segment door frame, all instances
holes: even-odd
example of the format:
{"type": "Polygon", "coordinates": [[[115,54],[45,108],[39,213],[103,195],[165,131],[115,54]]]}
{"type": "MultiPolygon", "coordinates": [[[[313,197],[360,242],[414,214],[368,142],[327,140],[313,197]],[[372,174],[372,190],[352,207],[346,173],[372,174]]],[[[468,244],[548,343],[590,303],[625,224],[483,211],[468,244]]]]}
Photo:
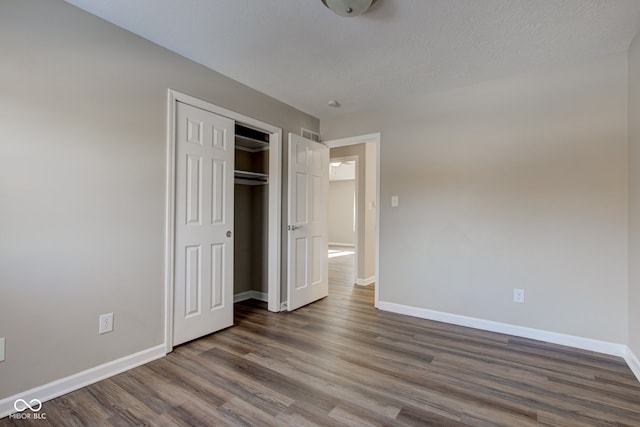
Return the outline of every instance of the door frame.
{"type": "Polygon", "coordinates": [[[177,103],[181,102],[233,120],[238,123],[252,127],[265,132],[269,134],[269,171],[268,210],[269,214],[268,227],[268,310],[273,311],[280,311],[281,243],[281,175],[282,141],[282,129],[261,121],[177,91],[168,88],[167,103],[166,181],[165,186],[165,269],[164,273],[165,293],[165,352],[170,353],[173,349],[173,314],[174,306],[173,297],[174,287],[175,215],[175,199],[176,123],[177,103]]]}
{"type": "MultiPolygon", "coordinates": [[[[323,141],[330,149],[340,147],[365,143],[374,143],[376,148],[376,170],[375,207],[376,211],[375,226],[376,233],[375,240],[376,244],[375,253],[375,267],[374,290],[374,308],[379,308],[380,271],[380,155],[381,133],[373,133],[364,135],[338,139],[323,141]]],[[[355,263],[357,264],[357,257],[355,263]]],[[[357,272],[357,265],[355,271],[357,272]]]]}
{"type": "MultiPolygon", "coordinates": [[[[344,156],[332,158],[330,155],[330,163],[333,161],[338,161],[342,162],[351,161],[355,161],[355,174],[354,183],[355,203],[354,210],[355,218],[354,222],[355,228],[354,257],[355,261],[353,270],[354,276],[354,283],[358,276],[358,266],[357,259],[359,247],[359,224],[358,215],[359,213],[358,202],[360,195],[358,189],[359,180],[358,176],[360,164],[360,160],[359,156],[344,156]]],[[[329,146],[330,150],[333,147],[329,146]]],[[[328,226],[330,223],[328,219],[328,226]]]]}

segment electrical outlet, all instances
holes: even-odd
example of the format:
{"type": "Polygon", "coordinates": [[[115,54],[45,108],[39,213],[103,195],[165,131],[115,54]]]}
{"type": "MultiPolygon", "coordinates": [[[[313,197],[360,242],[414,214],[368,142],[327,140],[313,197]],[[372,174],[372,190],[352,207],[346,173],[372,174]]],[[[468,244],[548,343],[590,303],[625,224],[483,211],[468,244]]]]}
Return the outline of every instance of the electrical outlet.
{"type": "Polygon", "coordinates": [[[524,303],[525,301],[525,291],[522,289],[514,288],[513,295],[513,301],[516,303],[524,303]]]}
{"type": "Polygon", "coordinates": [[[104,314],[100,315],[99,320],[99,334],[103,334],[114,331],[113,330],[113,313],[106,313],[108,314],[104,314]]]}
{"type": "Polygon", "coordinates": [[[4,361],[5,359],[5,338],[0,338],[0,362],[4,361]]]}

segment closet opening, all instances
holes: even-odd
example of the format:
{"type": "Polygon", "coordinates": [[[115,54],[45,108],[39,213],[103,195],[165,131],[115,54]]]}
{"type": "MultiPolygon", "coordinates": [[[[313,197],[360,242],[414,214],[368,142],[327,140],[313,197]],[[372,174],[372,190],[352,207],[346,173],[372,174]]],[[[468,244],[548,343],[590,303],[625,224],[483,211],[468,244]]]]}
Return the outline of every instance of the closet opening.
{"type": "Polygon", "coordinates": [[[268,303],[269,279],[269,178],[270,134],[237,122],[235,126],[234,223],[234,303],[251,299],[268,303]]]}

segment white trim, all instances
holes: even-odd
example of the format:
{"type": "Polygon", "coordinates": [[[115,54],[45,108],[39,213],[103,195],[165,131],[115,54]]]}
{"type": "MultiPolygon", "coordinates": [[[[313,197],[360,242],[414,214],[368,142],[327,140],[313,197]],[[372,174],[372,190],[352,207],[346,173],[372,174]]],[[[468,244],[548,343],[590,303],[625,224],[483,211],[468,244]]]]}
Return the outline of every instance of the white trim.
{"type": "Polygon", "coordinates": [[[162,344],[106,363],[89,369],[31,389],[0,400],[0,419],[16,412],[14,406],[14,402],[18,399],[23,399],[29,401],[32,399],[37,399],[44,403],[45,402],[55,398],[87,386],[110,377],[165,356],[165,345],[162,344]]]}
{"type": "Polygon", "coordinates": [[[174,251],[175,243],[174,239],[175,225],[174,207],[175,195],[175,127],[176,105],[179,95],[169,88],[168,93],[167,120],[167,142],[166,187],[165,192],[166,196],[165,213],[166,222],[165,227],[165,332],[165,353],[171,352],[173,348],[173,327],[174,263],[174,251]]]}
{"type": "Polygon", "coordinates": [[[166,196],[165,215],[166,219],[165,234],[165,350],[167,354],[173,350],[173,291],[174,287],[173,278],[174,243],[175,223],[174,213],[175,187],[175,128],[176,102],[182,102],[231,119],[244,125],[269,133],[269,182],[268,197],[269,201],[268,240],[268,310],[273,311],[280,311],[280,291],[281,225],[281,171],[282,129],[269,124],[171,89],[168,89],[167,134],[166,196]]]}
{"type": "Polygon", "coordinates": [[[374,307],[379,308],[380,283],[380,228],[381,218],[380,214],[381,206],[380,190],[381,146],[381,133],[375,134],[376,148],[376,225],[376,244],[375,267],[375,279],[376,281],[374,285],[374,307]]]}
{"type": "Polygon", "coordinates": [[[371,277],[363,279],[357,278],[355,282],[355,284],[361,286],[365,286],[375,283],[375,276],[371,276],[371,277]]]}
{"type": "Polygon", "coordinates": [[[245,301],[251,299],[253,299],[264,302],[268,302],[268,294],[266,293],[252,290],[250,291],[243,292],[234,295],[234,303],[245,301]]]}
{"type": "Polygon", "coordinates": [[[627,351],[625,355],[625,359],[631,370],[639,381],[640,381],[640,361],[632,351],[631,349],[627,347],[627,351]]]}
{"type": "MultiPolygon", "coordinates": [[[[380,163],[381,141],[381,132],[333,140],[324,142],[329,148],[333,148],[370,142],[375,143],[376,147],[376,201],[376,237],[375,260],[374,293],[374,307],[379,308],[380,278],[380,202],[380,163]]],[[[357,258],[355,264],[357,265],[357,258]]]]}
{"type": "Polygon", "coordinates": [[[281,214],[281,196],[282,188],[281,181],[282,167],[281,163],[282,159],[282,130],[278,129],[270,134],[269,171],[269,177],[268,200],[269,200],[268,219],[268,310],[274,312],[280,311],[281,293],[281,235],[282,231],[281,214]]]}
{"type": "Polygon", "coordinates": [[[389,302],[379,301],[379,309],[415,317],[453,324],[477,329],[528,338],[567,346],[625,358],[629,353],[626,345],[592,339],[536,329],[486,320],[404,305],[389,302]]]}
{"type": "Polygon", "coordinates": [[[380,143],[380,133],[375,133],[371,134],[345,138],[326,141],[325,142],[326,145],[331,148],[335,148],[369,142],[373,142],[380,143]]]}
{"type": "Polygon", "coordinates": [[[332,242],[328,242],[329,246],[333,246],[348,247],[355,248],[355,244],[353,243],[332,242]]]}

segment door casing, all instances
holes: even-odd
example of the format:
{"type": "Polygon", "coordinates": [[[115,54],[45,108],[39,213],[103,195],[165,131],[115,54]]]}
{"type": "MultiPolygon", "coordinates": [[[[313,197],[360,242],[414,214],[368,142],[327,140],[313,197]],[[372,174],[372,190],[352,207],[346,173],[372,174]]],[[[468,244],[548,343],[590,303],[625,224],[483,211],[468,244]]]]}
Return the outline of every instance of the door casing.
{"type": "Polygon", "coordinates": [[[173,310],[174,306],[173,295],[174,284],[175,188],[176,118],[176,103],[181,102],[229,118],[237,122],[268,133],[270,148],[269,157],[268,234],[269,238],[268,249],[268,310],[276,312],[280,310],[281,291],[280,287],[281,267],[281,186],[282,129],[269,124],[177,91],[168,89],[166,166],[165,243],[165,349],[167,354],[173,350],[173,310]]]}

